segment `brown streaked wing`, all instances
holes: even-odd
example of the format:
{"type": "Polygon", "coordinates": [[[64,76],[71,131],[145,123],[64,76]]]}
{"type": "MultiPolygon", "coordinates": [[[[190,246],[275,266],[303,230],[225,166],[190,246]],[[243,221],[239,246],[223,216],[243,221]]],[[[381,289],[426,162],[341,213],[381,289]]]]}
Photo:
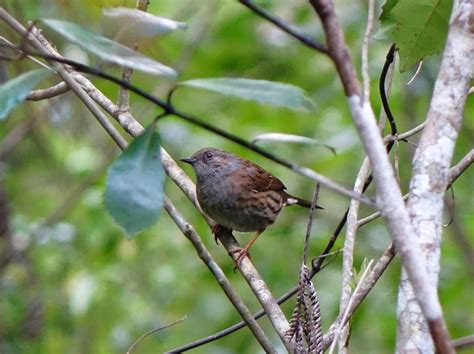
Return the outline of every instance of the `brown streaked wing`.
{"type": "Polygon", "coordinates": [[[285,185],[277,178],[259,166],[247,161],[248,165],[246,166],[246,170],[249,182],[249,189],[259,191],[266,191],[273,190],[277,191],[286,189],[285,185]]]}

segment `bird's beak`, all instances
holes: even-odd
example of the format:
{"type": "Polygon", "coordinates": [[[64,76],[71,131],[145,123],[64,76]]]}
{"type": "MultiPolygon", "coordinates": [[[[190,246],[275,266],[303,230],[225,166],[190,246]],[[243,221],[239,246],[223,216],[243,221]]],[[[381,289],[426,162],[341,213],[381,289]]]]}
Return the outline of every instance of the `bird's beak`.
{"type": "Polygon", "coordinates": [[[195,158],[190,157],[188,158],[183,158],[179,160],[186,163],[187,163],[191,165],[195,164],[197,161],[197,159],[195,158]]]}

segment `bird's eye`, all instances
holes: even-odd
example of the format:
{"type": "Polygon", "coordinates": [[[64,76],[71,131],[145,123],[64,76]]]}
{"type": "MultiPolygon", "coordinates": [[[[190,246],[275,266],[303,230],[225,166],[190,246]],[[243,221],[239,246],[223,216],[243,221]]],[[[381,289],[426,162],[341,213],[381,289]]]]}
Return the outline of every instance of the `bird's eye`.
{"type": "Polygon", "coordinates": [[[206,160],[207,159],[211,159],[213,155],[212,154],[211,152],[207,152],[205,155],[206,160]]]}

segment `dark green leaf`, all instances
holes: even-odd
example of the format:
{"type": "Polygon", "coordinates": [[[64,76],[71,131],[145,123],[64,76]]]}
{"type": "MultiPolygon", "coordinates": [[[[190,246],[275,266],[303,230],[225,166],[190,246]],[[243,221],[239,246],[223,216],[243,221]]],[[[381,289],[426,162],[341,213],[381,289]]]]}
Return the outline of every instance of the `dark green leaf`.
{"type": "Polygon", "coordinates": [[[160,141],[159,136],[152,124],[139,136],[132,141],[128,147],[110,167],[108,171],[106,188],[104,199],[106,208],[118,224],[124,228],[130,237],[155,223],[163,205],[163,187],[165,176],[160,157],[160,141]]]}
{"type": "Polygon", "coordinates": [[[180,82],[179,85],[195,87],[212,91],[221,94],[237,97],[243,99],[256,101],[262,103],[270,104],[274,106],[284,107],[293,109],[310,111],[313,107],[313,102],[306,96],[304,91],[300,88],[292,85],[276,82],[261,80],[255,80],[239,78],[216,78],[212,79],[197,79],[180,82]]]}
{"type": "Polygon", "coordinates": [[[4,119],[15,106],[23,101],[31,90],[41,81],[51,75],[52,71],[45,69],[39,69],[24,73],[6,82],[0,86],[0,119],[4,119]]]}
{"type": "Polygon", "coordinates": [[[160,63],[110,39],[100,36],[76,24],[64,21],[52,19],[41,19],[45,24],[53,30],[85,50],[94,54],[106,61],[152,74],[159,75],[174,79],[177,74],[173,69],[160,63]]]}

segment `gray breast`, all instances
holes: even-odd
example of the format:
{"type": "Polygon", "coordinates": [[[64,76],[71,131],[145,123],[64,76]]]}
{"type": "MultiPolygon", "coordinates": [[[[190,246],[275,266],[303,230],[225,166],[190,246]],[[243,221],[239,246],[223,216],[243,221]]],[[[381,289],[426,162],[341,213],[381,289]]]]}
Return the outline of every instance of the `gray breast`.
{"type": "Polygon", "coordinates": [[[198,183],[197,190],[198,198],[203,211],[211,217],[214,221],[223,226],[237,231],[246,232],[261,230],[266,228],[274,222],[284,204],[283,198],[277,191],[267,191],[263,192],[242,190],[237,182],[224,177],[218,180],[214,180],[211,186],[208,181],[202,183],[198,183]]]}

